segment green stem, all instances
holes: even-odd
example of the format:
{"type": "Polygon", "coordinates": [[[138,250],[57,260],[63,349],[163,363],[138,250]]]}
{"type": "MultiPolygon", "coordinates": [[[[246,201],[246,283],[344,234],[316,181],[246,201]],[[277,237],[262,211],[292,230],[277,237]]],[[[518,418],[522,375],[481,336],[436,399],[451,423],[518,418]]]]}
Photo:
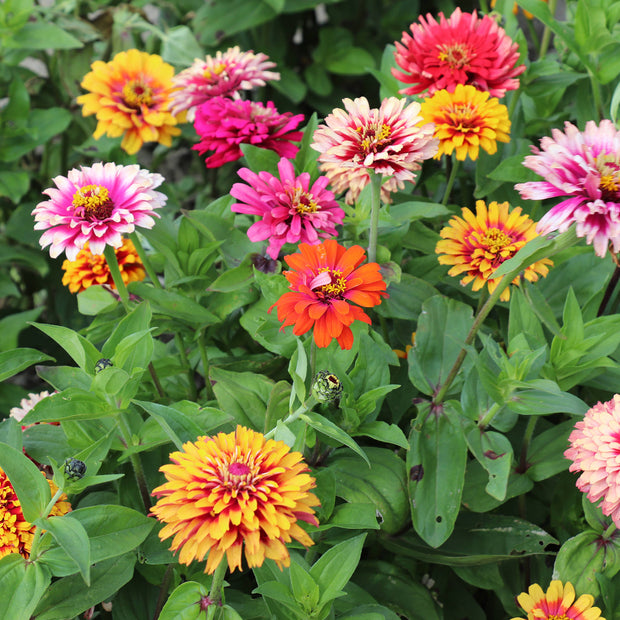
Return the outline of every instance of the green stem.
{"type": "Polygon", "coordinates": [[[525,430],[521,447],[520,461],[518,471],[523,474],[527,468],[527,457],[529,449],[533,436],[534,430],[538,420],[538,416],[530,416],[525,430]]]}
{"type": "Polygon", "coordinates": [[[459,167],[459,160],[453,160],[453,163],[444,194],[441,204],[447,205],[453,186],[454,185],[459,167]]]}
{"type": "MultiPolygon", "coordinates": [[[[146,478],[139,454],[134,453],[130,455],[129,459],[131,463],[142,500],[147,513],[151,511],[151,499],[146,478]]],[[[133,445],[131,429],[123,412],[119,412],[118,419],[121,436],[126,447],[129,448],[133,445]]]]}
{"type": "Polygon", "coordinates": [[[513,120],[515,110],[519,101],[521,92],[521,90],[520,89],[513,93],[509,106],[508,111],[508,117],[513,120]]]}
{"type": "Polygon", "coordinates": [[[115,285],[117,291],[120,297],[122,303],[126,310],[129,311],[129,295],[125,284],[122,278],[115,250],[112,246],[106,245],[104,251],[104,255],[115,285]]]}
{"type": "Polygon", "coordinates": [[[381,202],[380,193],[382,181],[382,175],[379,175],[371,171],[369,171],[371,182],[371,212],[369,232],[368,257],[368,262],[376,262],[376,255],[378,235],[378,229],[380,206],[381,202]]]}
{"type": "Polygon", "coordinates": [[[148,275],[153,284],[157,288],[163,288],[160,282],[156,272],[153,268],[147,253],[146,253],[137,233],[133,231],[129,236],[132,241],[148,275]]]}
{"type": "Polygon", "coordinates": [[[595,118],[601,119],[603,115],[603,109],[599,82],[592,72],[588,68],[588,74],[592,88],[594,105],[594,112],[595,118]]]}
{"type": "Polygon", "coordinates": [[[158,598],[156,604],[155,610],[153,616],[153,620],[157,620],[159,617],[167,597],[169,587],[172,579],[173,573],[173,565],[168,563],[164,576],[160,585],[158,598]]]}
{"type": "Polygon", "coordinates": [[[201,331],[198,341],[198,345],[202,361],[205,385],[206,396],[207,400],[213,400],[215,397],[209,376],[210,364],[208,356],[208,352],[206,348],[205,341],[206,328],[201,331]]]}
{"type": "MultiPolygon", "coordinates": [[[[543,59],[547,52],[550,43],[551,35],[551,31],[549,27],[545,25],[542,38],[541,43],[539,54],[539,59],[543,59]]],[[[554,17],[557,3],[557,0],[549,0],[548,3],[549,10],[552,16],[554,17]]]]}
{"type": "Polygon", "coordinates": [[[165,398],[165,393],[157,375],[156,371],[152,362],[149,362],[148,367],[149,372],[157,391],[160,398],[165,398]]]}
{"type": "Polygon", "coordinates": [[[607,528],[603,534],[603,538],[605,539],[609,539],[613,534],[616,531],[617,527],[613,521],[612,522],[607,528]]]}
{"type": "Polygon", "coordinates": [[[499,299],[501,294],[510,283],[514,277],[507,273],[501,280],[478,313],[466,338],[463,347],[459,353],[455,362],[442,386],[439,389],[433,400],[435,405],[442,403],[447,392],[458,373],[467,353],[467,347],[473,342],[478,331],[491,310],[499,299]]]}
{"type": "MultiPolygon", "coordinates": [[[[297,420],[300,416],[309,411],[318,403],[317,399],[311,394],[307,401],[302,404],[296,411],[292,413],[284,420],[283,419],[283,424],[288,425],[297,420]]],[[[274,428],[265,434],[265,438],[269,439],[273,437],[275,433],[275,428],[274,428]]]]}
{"type": "Polygon", "coordinates": [[[479,0],[480,10],[481,13],[488,13],[488,6],[485,0],[479,0]]]}
{"type": "Polygon", "coordinates": [[[207,611],[207,620],[211,620],[214,618],[222,597],[222,592],[224,579],[227,567],[227,559],[225,554],[213,575],[209,597],[211,602],[207,611]]]}
{"type": "Polygon", "coordinates": [[[196,383],[194,379],[194,372],[191,366],[188,358],[186,352],[184,339],[181,333],[177,332],[175,335],[175,341],[181,357],[181,360],[185,368],[188,375],[190,394],[189,392],[190,400],[196,401],[197,397],[197,392],[196,383]]]}
{"type": "Polygon", "coordinates": [[[479,420],[478,425],[479,429],[483,431],[487,427],[498,412],[501,409],[502,405],[495,402],[488,410],[486,414],[479,420]]]}

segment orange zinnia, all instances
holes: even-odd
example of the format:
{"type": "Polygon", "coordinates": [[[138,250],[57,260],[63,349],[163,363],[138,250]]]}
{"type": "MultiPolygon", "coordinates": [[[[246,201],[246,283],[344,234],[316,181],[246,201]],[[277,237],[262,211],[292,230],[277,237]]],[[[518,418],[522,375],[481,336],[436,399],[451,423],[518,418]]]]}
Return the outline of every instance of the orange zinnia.
{"type": "MultiPolygon", "coordinates": [[[[536,223],[518,207],[509,212],[509,202],[499,203],[493,201],[487,206],[484,201],[479,200],[476,204],[476,214],[466,207],[462,209],[463,217],[453,216],[448,225],[439,232],[443,239],[437,243],[436,250],[440,264],[453,265],[448,273],[452,276],[464,275],[460,282],[464,286],[473,281],[473,290],[477,291],[487,284],[489,292],[493,293],[501,278],[491,279],[492,275],[504,261],[512,257],[529,241],[538,236],[535,229],[536,223]]],[[[552,261],[548,259],[542,259],[525,268],[523,275],[527,281],[536,281],[540,275],[546,276],[552,261]]],[[[511,294],[508,286],[499,297],[503,301],[507,301],[511,294]]],[[[512,283],[517,285],[520,281],[521,276],[517,276],[512,283]]]]}
{"type": "MultiPolygon", "coordinates": [[[[65,273],[62,279],[62,284],[68,286],[71,293],[81,292],[93,285],[107,285],[116,288],[106,260],[103,254],[94,256],[89,249],[87,242],[74,261],[65,260],[61,266],[65,273]]],[[[121,247],[115,249],[121,275],[124,283],[143,280],[146,275],[142,262],[139,257],[132,241],[128,239],[124,239],[121,247]]]]}
{"type": "Polygon", "coordinates": [[[353,342],[353,335],[349,326],[357,319],[370,325],[371,320],[359,306],[370,307],[380,304],[382,296],[386,297],[386,284],[382,278],[377,262],[360,266],[366,256],[363,248],[357,245],[347,249],[333,240],[327,240],[320,245],[299,244],[299,254],[288,255],[283,258],[292,270],[283,272],[293,290],[284,294],[272,307],[278,306],[278,320],[283,321],[282,328],[294,324],[293,334],[300,336],[314,327],[314,339],[318,347],[327,347],[335,337],[342,349],[351,349],[353,342]]]}
{"type": "Polygon", "coordinates": [[[230,569],[241,568],[242,547],[245,546],[245,557],[250,568],[261,566],[266,558],[274,560],[280,568],[290,565],[290,557],[285,544],[294,539],[307,547],[314,544],[309,535],[296,522],[300,520],[319,526],[312,507],[321,503],[309,490],[315,487],[315,480],[307,474],[308,469],[299,452],[292,452],[284,442],[266,439],[262,434],[238,425],[236,430],[230,434],[220,433],[212,438],[204,436],[183,445],[184,452],[174,452],[169,456],[173,463],[160,467],[168,481],[155,489],[152,494],[160,498],[151,511],[158,519],[166,524],[159,534],[161,540],[174,536],[171,551],[179,551],[179,563],[189,564],[195,559],[201,561],[208,554],[205,572],[213,573],[225,555],[230,569]]]}
{"type": "Polygon", "coordinates": [[[171,146],[172,137],[181,133],[176,119],[170,111],[172,101],[171,96],[176,88],[172,81],[174,70],[172,66],[164,62],[160,56],[131,49],[118,53],[110,62],[96,61],[90,66],[92,70],[84,77],[81,86],[90,92],[77,98],[77,103],[83,105],[83,116],[95,114],[98,122],[94,136],[96,140],[106,133],[110,137],[124,136],[120,146],[129,154],[134,154],[141,148],[144,142],[158,142],[167,146],[171,146]]]}

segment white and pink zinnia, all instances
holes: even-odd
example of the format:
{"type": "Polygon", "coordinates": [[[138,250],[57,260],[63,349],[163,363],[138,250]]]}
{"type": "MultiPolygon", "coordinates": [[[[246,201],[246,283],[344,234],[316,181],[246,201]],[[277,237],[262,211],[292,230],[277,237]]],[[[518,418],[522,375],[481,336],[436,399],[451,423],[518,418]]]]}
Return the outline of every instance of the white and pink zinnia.
{"type": "Polygon", "coordinates": [[[32,213],[35,217],[35,230],[44,230],[40,240],[42,248],[50,247],[50,255],[54,259],[64,251],[69,261],[74,261],[79,251],[88,243],[92,254],[101,255],[107,245],[117,248],[122,245],[122,235],[134,232],[136,227],[152,228],[155,222],[153,218],[160,216],[154,212],[165,204],[167,197],[162,193],[154,190],[165,180],[161,175],[142,169],[137,165],[122,166],[111,163],[104,164],[99,162],[90,167],[69,170],[67,177],[58,176],[53,179],[56,186],[43,191],[50,199],[38,204],[32,213]]]}
{"type": "Polygon", "coordinates": [[[516,188],[523,198],[537,200],[560,197],[565,198],[544,215],[538,225],[537,230],[541,235],[555,231],[564,232],[575,222],[577,235],[586,238],[586,242],[593,245],[597,256],[604,257],[610,244],[615,252],[620,251],[620,133],[610,120],[602,120],[599,125],[592,121],[588,121],[583,132],[569,122],[565,122],[565,131],[552,130],[552,137],[543,137],[539,148],[532,146],[533,155],[525,157],[524,165],[546,180],[516,184],[516,188]]]}
{"type": "Polygon", "coordinates": [[[320,176],[310,187],[310,175],[305,172],[296,177],[293,164],[283,157],[278,164],[279,178],[263,170],[257,174],[246,168],[239,170],[238,175],[248,184],[234,183],[230,194],[242,202],[233,204],[231,208],[234,212],[255,215],[262,218],[249,227],[248,236],[253,243],[270,239],[267,253],[272,259],[277,259],[281,248],[285,243],[306,243],[315,245],[325,238],[337,236],[335,226],[343,223],[344,211],[339,206],[332,192],[326,189],[329,179],[325,176],[320,176]]]}
{"type": "Polygon", "coordinates": [[[577,487],[586,494],[588,499],[593,503],[603,500],[600,507],[604,515],[610,516],[616,525],[620,526],[620,395],[615,395],[612,400],[604,403],[598,403],[587,411],[583,419],[576,423],[575,428],[569,437],[570,448],[564,452],[564,456],[572,461],[569,470],[582,472],[576,483],[577,487]]]}

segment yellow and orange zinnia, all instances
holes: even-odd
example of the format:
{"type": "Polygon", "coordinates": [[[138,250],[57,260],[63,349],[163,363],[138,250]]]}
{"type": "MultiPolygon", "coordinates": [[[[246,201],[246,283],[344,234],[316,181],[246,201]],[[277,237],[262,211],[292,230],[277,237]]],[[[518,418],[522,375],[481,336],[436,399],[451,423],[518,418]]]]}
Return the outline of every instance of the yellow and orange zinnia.
{"type": "MultiPolygon", "coordinates": [[[[536,223],[526,214],[522,214],[520,206],[510,211],[508,202],[500,203],[492,202],[487,206],[484,201],[479,200],[476,204],[476,214],[466,207],[462,209],[462,217],[454,216],[440,232],[442,240],[437,243],[436,250],[440,264],[453,265],[448,273],[452,276],[464,275],[460,282],[464,286],[473,281],[473,290],[477,291],[487,284],[489,292],[493,293],[501,278],[490,278],[504,261],[512,257],[529,241],[538,236],[535,229],[536,223]]],[[[542,259],[525,268],[523,275],[527,281],[536,281],[540,275],[547,276],[550,259],[542,259]]],[[[500,299],[506,302],[510,297],[510,291],[508,286],[501,294],[500,299]]],[[[512,283],[518,285],[522,276],[517,276],[512,283]]]]}
{"type": "MultiPolygon", "coordinates": [[[[0,467],[0,558],[12,553],[19,553],[25,560],[29,558],[35,527],[24,518],[20,502],[5,472],[0,467]]],[[[67,497],[63,492],[52,509],[50,516],[61,516],[71,511],[71,504],[67,501],[67,497]]],[[[58,488],[54,482],[48,479],[52,497],[57,492],[58,488]]]]}
{"type": "MultiPolygon", "coordinates": [[[[79,251],[74,261],[66,260],[62,263],[62,268],[65,272],[62,279],[62,284],[68,286],[71,293],[79,293],[94,285],[108,285],[112,288],[116,288],[110,271],[104,255],[93,255],[89,249],[87,241],[83,249],[79,251]]],[[[124,239],[121,247],[115,249],[117,259],[122,279],[125,284],[134,281],[140,281],[144,279],[146,274],[142,262],[139,257],[132,241],[128,239],[124,239]]]]}
{"type": "Polygon", "coordinates": [[[289,282],[291,291],[283,294],[271,308],[277,306],[278,319],[283,322],[282,328],[294,324],[293,334],[300,336],[314,327],[313,336],[318,347],[327,347],[334,337],[342,349],[352,349],[353,336],[350,326],[356,319],[370,324],[371,320],[360,306],[371,307],[381,304],[381,297],[386,297],[386,284],[383,280],[377,263],[361,264],[366,256],[362,247],[355,245],[347,249],[331,239],[317,245],[299,244],[300,253],[285,256],[284,259],[292,270],[282,272],[289,282]]]}
{"type": "MultiPolygon", "coordinates": [[[[529,585],[528,592],[522,592],[517,598],[519,604],[527,614],[527,620],[605,620],[601,615],[601,610],[597,607],[593,607],[594,597],[589,594],[583,594],[576,600],[575,589],[570,582],[563,583],[559,579],[550,582],[546,594],[538,584],[529,585]]],[[[525,620],[522,618],[514,618],[511,620],[525,620]]]]}
{"type": "Polygon", "coordinates": [[[444,88],[422,102],[420,113],[426,123],[435,123],[434,137],[439,139],[439,150],[435,156],[436,160],[444,154],[450,155],[454,150],[457,160],[464,161],[468,155],[473,161],[478,158],[480,147],[491,155],[497,151],[497,142],[509,142],[510,122],[507,107],[499,103],[497,98],[490,98],[489,93],[477,90],[474,86],[458,84],[452,93],[444,88]]]}
{"type": "Polygon", "coordinates": [[[83,106],[82,112],[84,116],[95,114],[98,122],[94,135],[96,140],[105,134],[112,138],[123,136],[121,146],[128,154],[134,154],[141,148],[144,142],[157,142],[170,147],[172,137],[180,134],[180,129],[176,127],[177,121],[170,110],[172,103],[171,96],[176,88],[173,84],[174,69],[157,55],[153,55],[133,49],[116,54],[110,62],[96,61],[91,65],[92,71],[87,74],[80,85],[90,93],[77,97],[77,103],[83,106]]]}
{"type": "Polygon", "coordinates": [[[208,552],[205,572],[212,574],[225,556],[230,570],[241,569],[242,547],[249,568],[261,566],[266,558],[274,560],[280,568],[290,565],[290,557],[285,544],[294,539],[307,547],[314,544],[308,533],[297,524],[298,519],[319,526],[312,507],[319,505],[319,500],[309,490],[315,487],[315,480],[310,475],[300,453],[291,451],[283,441],[267,440],[262,434],[238,425],[236,430],[230,434],[220,433],[212,438],[204,436],[183,445],[183,452],[173,452],[170,456],[172,463],[160,467],[168,481],[152,491],[159,499],[151,512],[166,525],[159,534],[162,540],[174,536],[171,551],[179,551],[179,563],[189,564],[194,560],[202,560],[208,552]]]}

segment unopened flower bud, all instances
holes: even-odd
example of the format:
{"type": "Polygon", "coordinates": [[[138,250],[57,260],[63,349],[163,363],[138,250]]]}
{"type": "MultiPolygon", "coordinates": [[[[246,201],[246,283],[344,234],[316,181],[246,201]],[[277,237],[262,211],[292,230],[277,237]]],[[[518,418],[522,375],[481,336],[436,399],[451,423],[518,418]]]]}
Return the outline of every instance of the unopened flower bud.
{"type": "Polygon", "coordinates": [[[113,366],[111,360],[105,358],[101,358],[103,359],[98,360],[95,366],[95,373],[98,373],[108,367],[113,366]]]}
{"type": "Polygon", "coordinates": [[[338,404],[342,393],[343,387],[341,382],[337,376],[329,371],[325,370],[321,370],[315,376],[312,385],[312,393],[319,402],[327,403],[326,402],[338,404]]]}
{"type": "Polygon", "coordinates": [[[64,472],[66,477],[70,480],[75,481],[83,478],[87,468],[86,464],[82,461],[74,458],[67,458],[64,463],[64,472]]]}

